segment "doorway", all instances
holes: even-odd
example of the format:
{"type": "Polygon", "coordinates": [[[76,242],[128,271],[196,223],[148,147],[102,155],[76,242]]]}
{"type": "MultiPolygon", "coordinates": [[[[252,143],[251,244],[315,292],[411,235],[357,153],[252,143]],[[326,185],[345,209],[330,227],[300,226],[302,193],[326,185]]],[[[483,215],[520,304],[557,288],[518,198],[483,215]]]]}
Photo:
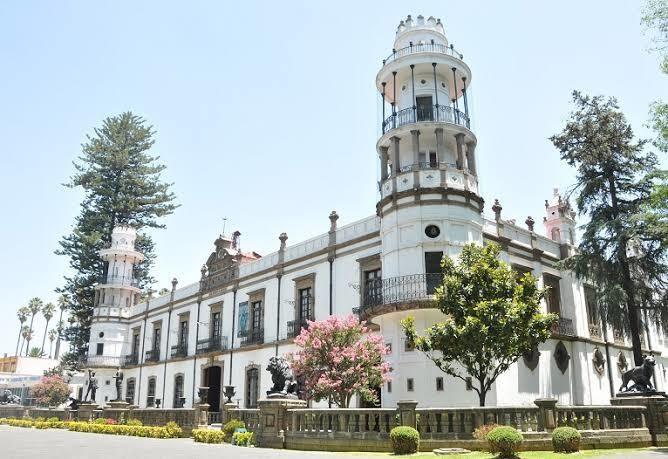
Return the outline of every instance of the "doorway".
{"type": "Polygon", "coordinates": [[[212,366],[204,369],[204,385],[209,387],[208,396],[208,403],[210,406],[209,410],[213,412],[220,412],[220,396],[221,392],[222,370],[221,366],[212,366]]]}
{"type": "Polygon", "coordinates": [[[441,261],[443,257],[443,251],[438,251],[436,252],[425,252],[425,262],[426,284],[427,295],[434,295],[436,288],[442,283],[441,261]]]}
{"type": "Polygon", "coordinates": [[[433,113],[432,96],[416,96],[417,117],[417,121],[433,121],[433,113]]]}

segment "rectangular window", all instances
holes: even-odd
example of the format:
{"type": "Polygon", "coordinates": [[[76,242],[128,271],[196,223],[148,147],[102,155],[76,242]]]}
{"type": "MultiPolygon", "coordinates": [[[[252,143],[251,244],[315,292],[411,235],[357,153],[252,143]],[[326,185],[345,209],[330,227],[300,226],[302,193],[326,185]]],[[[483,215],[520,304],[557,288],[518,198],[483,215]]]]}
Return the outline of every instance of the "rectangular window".
{"type": "Polygon", "coordinates": [[[412,352],[415,350],[414,343],[409,340],[410,339],[404,338],[404,351],[407,352],[412,352]]]}
{"type": "Polygon", "coordinates": [[[180,322],[179,329],[179,338],[178,342],[180,347],[184,347],[187,346],[188,336],[188,320],[183,320],[180,322]]]}
{"type": "Polygon", "coordinates": [[[147,407],[154,407],[155,405],[156,380],[156,378],[151,376],[148,380],[147,399],[147,407]]]}
{"type": "Polygon", "coordinates": [[[153,348],[154,358],[159,361],[160,354],[161,334],[161,329],[162,328],[158,327],[153,329],[153,345],[152,350],[153,348]]]}
{"type": "Polygon", "coordinates": [[[386,342],[386,347],[389,355],[390,354],[392,353],[392,344],[393,343],[389,342],[387,344],[386,342]]]}
{"type": "Polygon", "coordinates": [[[304,324],[308,320],[313,320],[313,314],[311,300],[311,294],[312,290],[310,286],[306,288],[299,289],[298,293],[299,297],[299,318],[300,324],[304,324]]]}
{"type": "Polygon", "coordinates": [[[251,308],[251,328],[253,331],[262,329],[262,301],[257,301],[252,303],[251,308]]]}
{"type": "Polygon", "coordinates": [[[96,355],[100,356],[103,355],[104,351],[104,343],[97,343],[96,348],[96,355]]]}
{"type": "Polygon", "coordinates": [[[127,380],[126,393],[126,402],[132,405],[134,405],[135,392],[135,378],[131,378],[127,380]]]}
{"type": "Polygon", "coordinates": [[[246,373],[246,408],[256,408],[259,395],[259,370],[256,368],[249,368],[246,373]]]}
{"type": "Polygon", "coordinates": [[[544,286],[549,289],[546,293],[547,311],[555,314],[560,315],[560,295],[559,278],[545,274],[544,279],[544,286]]]}
{"type": "Polygon", "coordinates": [[[425,258],[426,290],[428,295],[433,295],[436,289],[442,282],[441,265],[441,261],[443,257],[443,251],[439,251],[437,252],[425,252],[425,258]]]}
{"type": "Polygon", "coordinates": [[[221,334],[221,313],[218,311],[211,314],[211,339],[219,339],[221,334]]]}
{"type": "Polygon", "coordinates": [[[363,278],[364,286],[364,305],[370,306],[382,304],[382,286],[381,269],[373,269],[371,270],[364,271],[363,278]]]}
{"type": "Polygon", "coordinates": [[[414,379],[412,378],[408,378],[407,381],[407,391],[412,392],[414,391],[414,379]]]}
{"type": "Polygon", "coordinates": [[[416,96],[417,116],[417,121],[429,121],[433,120],[433,113],[432,96],[416,96]]]}
{"type": "Polygon", "coordinates": [[[589,324],[598,325],[600,318],[598,306],[596,298],[595,290],[591,287],[585,285],[584,289],[586,306],[587,310],[589,324]]]}
{"type": "Polygon", "coordinates": [[[139,353],[140,337],[139,330],[135,330],[133,333],[132,345],[131,354],[133,356],[137,356],[139,353]]]}
{"type": "Polygon", "coordinates": [[[387,392],[390,393],[392,392],[392,381],[388,381],[387,384],[387,392]]]}
{"type": "Polygon", "coordinates": [[[436,391],[443,391],[444,389],[444,382],[443,377],[437,377],[436,380],[436,391]]]}

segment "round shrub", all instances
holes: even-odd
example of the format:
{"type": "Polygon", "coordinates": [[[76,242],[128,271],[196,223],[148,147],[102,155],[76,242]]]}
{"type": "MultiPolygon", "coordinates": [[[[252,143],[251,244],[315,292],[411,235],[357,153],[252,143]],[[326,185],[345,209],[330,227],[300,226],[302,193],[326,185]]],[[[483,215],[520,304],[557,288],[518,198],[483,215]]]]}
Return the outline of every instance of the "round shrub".
{"type": "Polygon", "coordinates": [[[555,452],[577,452],[580,448],[581,435],[575,428],[569,427],[558,427],[553,431],[552,440],[553,448],[555,452]]]}
{"type": "Polygon", "coordinates": [[[59,422],[60,420],[60,418],[56,417],[51,417],[47,419],[47,422],[59,422]]]}
{"type": "Polygon", "coordinates": [[[487,436],[489,432],[499,426],[496,424],[485,424],[476,428],[473,433],[473,437],[477,440],[484,442],[487,446],[488,451],[489,449],[489,445],[487,441],[487,436]]]}
{"type": "Polygon", "coordinates": [[[107,423],[105,418],[98,418],[93,421],[94,424],[102,425],[107,423]]]}
{"type": "Polygon", "coordinates": [[[126,425],[131,426],[143,426],[143,422],[138,419],[128,419],[126,423],[126,425]]]}
{"type": "Polygon", "coordinates": [[[499,453],[498,459],[511,458],[515,458],[517,450],[518,451],[523,440],[523,435],[514,428],[505,426],[495,428],[488,433],[487,438],[491,453],[499,453]]]}
{"type": "Polygon", "coordinates": [[[166,423],[165,427],[166,431],[168,434],[169,438],[178,438],[182,436],[183,435],[183,431],[181,427],[175,422],[171,421],[166,423]]]}
{"type": "Polygon", "coordinates": [[[253,432],[235,432],[233,435],[232,442],[234,445],[241,446],[250,446],[254,445],[254,436],[253,432]]]}
{"type": "Polygon", "coordinates": [[[222,430],[225,435],[226,441],[231,441],[233,435],[236,429],[242,429],[247,428],[245,424],[242,420],[233,419],[228,422],[223,426],[222,430]]]}
{"type": "Polygon", "coordinates": [[[205,429],[193,429],[192,434],[195,442],[208,443],[223,443],[225,435],[221,430],[205,429]]]}
{"type": "Polygon", "coordinates": [[[412,454],[417,452],[419,448],[419,441],[420,439],[418,431],[410,427],[404,426],[400,426],[392,429],[390,433],[390,438],[393,452],[398,455],[407,454],[412,454]]]}

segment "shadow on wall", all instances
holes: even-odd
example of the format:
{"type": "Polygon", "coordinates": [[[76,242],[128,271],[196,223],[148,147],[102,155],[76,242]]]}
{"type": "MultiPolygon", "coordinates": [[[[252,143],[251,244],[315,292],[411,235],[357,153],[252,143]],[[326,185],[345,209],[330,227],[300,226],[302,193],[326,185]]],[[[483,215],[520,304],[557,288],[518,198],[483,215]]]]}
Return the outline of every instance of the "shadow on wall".
{"type": "MultiPolygon", "coordinates": [[[[517,361],[518,377],[518,393],[528,393],[533,394],[537,399],[540,392],[540,388],[539,365],[533,371],[527,367],[522,357],[517,361]]],[[[546,357],[541,354],[541,359],[546,357]]]]}

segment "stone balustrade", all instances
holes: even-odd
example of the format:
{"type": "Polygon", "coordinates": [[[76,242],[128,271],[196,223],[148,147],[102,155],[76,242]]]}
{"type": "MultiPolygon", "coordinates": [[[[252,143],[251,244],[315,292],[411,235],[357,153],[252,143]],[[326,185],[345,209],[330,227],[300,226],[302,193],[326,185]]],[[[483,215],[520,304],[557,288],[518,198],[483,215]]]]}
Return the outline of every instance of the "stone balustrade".
{"type": "Polygon", "coordinates": [[[294,432],[317,433],[364,433],[371,432],[387,434],[395,427],[399,425],[397,410],[393,408],[377,409],[296,409],[288,410],[290,420],[288,430],[294,432]]]}
{"type": "Polygon", "coordinates": [[[642,406],[625,406],[624,408],[613,406],[557,406],[555,410],[556,414],[556,422],[558,426],[566,425],[574,427],[580,430],[599,430],[620,429],[639,428],[646,427],[647,423],[646,418],[646,408],[642,406]]]}

